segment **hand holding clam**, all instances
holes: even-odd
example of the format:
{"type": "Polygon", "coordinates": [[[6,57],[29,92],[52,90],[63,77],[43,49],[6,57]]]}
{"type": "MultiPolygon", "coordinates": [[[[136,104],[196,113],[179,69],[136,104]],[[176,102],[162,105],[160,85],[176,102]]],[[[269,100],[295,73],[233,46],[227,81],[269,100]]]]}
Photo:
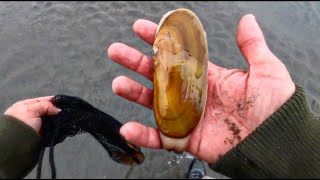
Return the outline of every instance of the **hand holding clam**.
{"type": "MultiPolygon", "coordinates": [[[[209,61],[206,42],[206,37],[204,31],[207,27],[202,27],[200,21],[193,21],[193,28],[188,28],[191,22],[181,20],[184,16],[175,19],[175,13],[169,12],[158,25],[148,20],[137,20],[133,26],[134,32],[143,40],[150,44],[155,51],[155,61],[138,50],[121,43],[114,43],[107,50],[110,59],[139,74],[154,82],[154,91],[139,83],[124,76],[117,77],[113,82],[112,87],[114,93],[128,100],[141,105],[154,111],[158,128],[152,128],[136,122],[128,122],[121,129],[122,135],[130,142],[138,146],[152,148],[163,148],[180,152],[187,151],[201,159],[213,164],[222,156],[238,144],[252,132],[269,116],[291,97],[296,89],[285,66],[269,49],[266,43],[262,32],[253,15],[246,15],[241,18],[238,25],[236,39],[240,50],[249,66],[248,70],[234,69],[227,69],[213,64],[215,60],[209,61]],[[185,36],[178,31],[182,31],[186,34],[191,32],[191,36],[185,36]]],[[[185,10],[192,18],[196,18],[192,12],[185,10]]]]}

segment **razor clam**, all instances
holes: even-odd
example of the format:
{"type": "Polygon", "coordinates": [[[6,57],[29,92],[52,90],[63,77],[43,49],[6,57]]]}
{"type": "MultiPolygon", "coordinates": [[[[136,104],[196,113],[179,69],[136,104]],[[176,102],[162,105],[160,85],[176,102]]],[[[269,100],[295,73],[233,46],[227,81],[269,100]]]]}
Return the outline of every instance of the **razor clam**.
{"type": "Polygon", "coordinates": [[[156,121],[160,131],[160,135],[163,147],[169,150],[173,150],[176,152],[180,152],[184,151],[190,138],[190,134],[195,130],[203,116],[207,97],[207,79],[208,57],[208,49],[206,35],[203,27],[198,17],[191,11],[187,9],[178,9],[169,12],[162,17],[157,29],[153,46],[154,58],[154,113],[156,121]]]}

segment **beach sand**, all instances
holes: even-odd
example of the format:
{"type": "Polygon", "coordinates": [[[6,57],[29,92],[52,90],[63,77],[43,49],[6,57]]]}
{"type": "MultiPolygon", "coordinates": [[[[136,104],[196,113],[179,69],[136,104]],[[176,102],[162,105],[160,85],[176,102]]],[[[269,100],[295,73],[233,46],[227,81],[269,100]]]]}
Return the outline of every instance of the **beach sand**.
{"type": "MultiPolygon", "coordinates": [[[[3,111],[15,102],[22,99],[47,95],[63,94],[81,97],[99,109],[111,115],[123,123],[130,121],[137,121],[155,127],[153,112],[114,95],[111,88],[112,80],[119,75],[125,75],[152,88],[152,83],[141,76],[113,62],[107,57],[105,49],[114,42],[121,42],[133,46],[148,55],[152,56],[152,48],[136,36],[132,31],[133,22],[140,18],[151,20],[157,23],[166,12],[181,7],[193,10],[202,21],[208,37],[210,61],[220,66],[228,68],[248,68],[236,44],[235,35],[237,24],[241,16],[250,13],[254,14],[264,33],[269,47],[282,61],[287,67],[294,81],[305,88],[309,105],[314,113],[320,114],[320,57],[319,50],[320,40],[318,36],[320,24],[320,2],[314,2],[141,2],[0,2],[0,98],[1,102],[0,109],[3,111]]],[[[58,178],[185,178],[191,159],[185,158],[180,159],[181,162],[170,166],[168,162],[174,155],[164,150],[142,149],[146,158],[142,165],[134,167],[127,167],[113,162],[99,143],[92,137],[86,134],[81,134],[73,138],[69,138],[55,147],[55,159],[58,178]]],[[[43,178],[51,178],[48,160],[48,152],[46,152],[43,164],[43,178]]],[[[207,167],[208,174],[214,177],[220,178],[224,177],[212,171],[207,167]]],[[[26,178],[36,178],[36,168],[26,178]]]]}

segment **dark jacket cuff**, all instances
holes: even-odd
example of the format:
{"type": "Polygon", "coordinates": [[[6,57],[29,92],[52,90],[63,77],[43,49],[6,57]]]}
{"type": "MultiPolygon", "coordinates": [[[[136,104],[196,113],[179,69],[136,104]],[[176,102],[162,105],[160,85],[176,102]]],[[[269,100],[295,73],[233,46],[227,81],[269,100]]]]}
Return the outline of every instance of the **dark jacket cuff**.
{"type": "Polygon", "coordinates": [[[33,129],[29,126],[21,121],[11,116],[3,115],[0,118],[0,179],[5,178],[22,178],[28,174],[32,169],[35,165],[37,161],[40,150],[40,146],[41,138],[39,134],[33,129]]]}
{"type": "Polygon", "coordinates": [[[231,178],[297,178],[320,177],[320,157],[319,153],[320,143],[319,144],[320,126],[319,121],[315,120],[309,111],[303,90],[302,88],[297,86],[295,92],[291,98],[273,114],[251,134],[234,148],[214,164],[209,165],[212,170],[223,174],[231,178]]]}

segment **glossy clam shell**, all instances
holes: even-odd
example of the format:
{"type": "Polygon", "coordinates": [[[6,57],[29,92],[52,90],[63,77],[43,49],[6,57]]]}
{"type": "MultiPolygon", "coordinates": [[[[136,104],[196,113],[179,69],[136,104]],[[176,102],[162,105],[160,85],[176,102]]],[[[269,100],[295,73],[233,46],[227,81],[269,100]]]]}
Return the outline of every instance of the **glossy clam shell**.
{"type": "Polygon", "coordinates": [[[208,56],[208,49],[206,35],[203,27],[199,19],[192,11],[185,9],[179,9],[168,12],[161,20],[157,30],[155,40],[153,45],[154,55],[154,113],[157,124],[163,136],[174,138],[184,138],[191,134],[197,126],[203,115],[207,94],[207,78],[208,56]]]}

